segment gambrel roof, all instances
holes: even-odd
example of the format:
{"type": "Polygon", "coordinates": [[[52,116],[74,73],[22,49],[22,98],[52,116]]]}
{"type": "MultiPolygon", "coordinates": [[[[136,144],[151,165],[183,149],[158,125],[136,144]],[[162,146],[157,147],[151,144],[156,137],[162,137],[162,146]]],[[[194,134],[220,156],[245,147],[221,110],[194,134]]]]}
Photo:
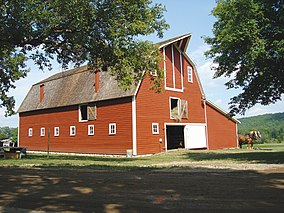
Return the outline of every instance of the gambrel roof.
{"type": "Polygon", "coordinates": [[[26,97],[22,103],[18,111],[19,113],[29,111],[74,105],[87,103],[104,100],[133,96],[137,87],[134,85],[128,90],[123,90],[119,87],[117,82],[114,77],[107,72],[100,72],[100,87],[98,91],[95,91],[95,73],[89,70],[86,65],[81,67],[58,73],[38,83],[33,85],[26,97]],[[44,97],[42,101],[40,101],[40,86],[44,84],[44,97]]]}
{"type": "MultiPolygon", "coordinates": [[[[18,110],[19,113],[24,112],[59,107],[75,105],[99,101],[120,98],[134,96],[140,84],[134,85],[128,90],[124,90],[120,88],[114,76],[112,76],[107,72],[100,72],[100,83],[99,90],[95,92],[95,73],[88,70],[87,65],[83,66],[58,73],[44,80],[33,85],[18,110]],[[44,97],[42,101],[40,101],[40,86],[44,84],[44,97]]],[[[191,34],[187,34],[173,38],[157,43],[161,49],[162,48],[170,44],[175,43],[182,51],[186,50],[191,34]]]]}

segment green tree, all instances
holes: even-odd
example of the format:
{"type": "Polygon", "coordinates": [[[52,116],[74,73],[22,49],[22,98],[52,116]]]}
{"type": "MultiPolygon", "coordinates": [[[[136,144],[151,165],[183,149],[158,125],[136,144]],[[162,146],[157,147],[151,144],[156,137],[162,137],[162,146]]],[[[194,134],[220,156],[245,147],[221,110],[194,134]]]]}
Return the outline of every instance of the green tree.
{"type": "MultiPolygon", "coordinates": [[[[26,76],[28,72],[25,62],[31,58],[42,70],[46,67],[52,68],[51,60],[56,60],[66,69],[70,63],[76,66],[88,62],[90,69],[98,69],[103,70],[110,69],[122,88],[126,89],[134,82],[142,78],[144,73],[156,70],[162,77],[162,71],[158,68],[159,54],[158,48],[151,43],[138,40],[138,35],[148,35],[155,32],[160,38],[168,27],[163,18],[164,7],[160,4],[153,4],[151,0],[36,0],[1,0],[0,5],[0,77],[0,107],[6,107],[6,116],[14,113],[13,109],[15,104],[14,98],[8,95],[9,90],[15,87],[14,82],[26,76]]],[[[160,78],[154,78],[153,87],[159,88],[160,78]]]]}
{"type": "Polygon", "coordinates": [[[215,71],[214,78],[222,76],[232,77],[225,85],[229,88],[242,88],[242,92],[238,95],[231,98],[230,107],[231,114],[244,114],[246,110],[258,103],[266,105],[276,102],[281,99],[284,89],[284,70],[283,66],[284,62],[284,13],[283,15],[284,5],[283,0],[217,0],[217,6],[213,9],[212,13],[217,19],[213,27],[213,37],[204,37],[206,43],[212,47],[205,54],[216,62],[217,66],[212,69],[215,71]]]}

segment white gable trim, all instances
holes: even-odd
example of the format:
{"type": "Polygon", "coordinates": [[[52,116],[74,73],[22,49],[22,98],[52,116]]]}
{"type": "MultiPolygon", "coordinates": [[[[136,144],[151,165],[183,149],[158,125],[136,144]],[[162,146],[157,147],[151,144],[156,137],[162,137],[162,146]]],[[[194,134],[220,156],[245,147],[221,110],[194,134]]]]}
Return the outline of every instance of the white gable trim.
{"type": "Polygon", "coordinates": [[[136,124],[137,126],[136,115],[136,96],[132,96],[132,149],[133,149],[132,151],[133,155],[137,155],[137,128],[136,124]]]}

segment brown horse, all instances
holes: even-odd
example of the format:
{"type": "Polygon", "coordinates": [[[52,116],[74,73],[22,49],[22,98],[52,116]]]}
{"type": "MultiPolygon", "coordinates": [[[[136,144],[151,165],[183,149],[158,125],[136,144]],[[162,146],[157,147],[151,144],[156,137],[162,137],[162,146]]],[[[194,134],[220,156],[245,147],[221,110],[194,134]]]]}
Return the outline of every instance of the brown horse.
{"type": "Polygon", "coordinates": [[[253,148],[253,144],[256,139],[261,138],[261,133],[258,131],[251,131],[251,132],[245,135],[241,135],[239,134],[238,136],[239,146],[241,149],[243,144],[247,144],[247,148],[251,149],[253,148]]]}

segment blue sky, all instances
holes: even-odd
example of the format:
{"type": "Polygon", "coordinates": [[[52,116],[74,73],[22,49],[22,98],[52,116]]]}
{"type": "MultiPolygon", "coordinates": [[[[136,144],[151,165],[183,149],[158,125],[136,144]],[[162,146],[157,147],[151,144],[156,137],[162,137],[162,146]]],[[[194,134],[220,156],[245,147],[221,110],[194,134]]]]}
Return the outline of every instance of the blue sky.
{"type": "MultiPolygon", "coordinates": [[[[207,99],[218,105],[221,108],[226,111],[228,110],[228,103],[231,97],[239,93],[238,91],[232,90],[227,90],[224,84],[227,80],[224,78],[212,79],[213,73],[210,69],[213,60],[208,59],[206,60],[203,53],[209,48],[204,42],[201,36],[212,36],[212,27],[215,21],[215,17],[210,14],[215,5],[215,0],[154,0],[153,2],[162,4],[166,6],[167,11],[165,14],[165,18],[170,27],[164,34],[164,39],[168,39],[180,35],[188,33],[192,34],[191,40],[189,44],[187,52],[196,64],[201,81],[206,94],[207,99]]],[[[55,65],[53,71],[47,71],[43,72],[33,65],[33,63],[27,63],[31,70],[27,77],[16,82],[16,88],[9,93],[14,96],[16,101],[16,109],[18,108],[31,86],[31,85],[60,71],[62,71],[59,65],[55,65]]],[[[267,113],[284,112],[284,101],[281,101],[274,104],[266,106],[257,105],[246,112],[245,116],[253,116],[267,113]]],[[[0,109],[0,126],[5,126],[16,127],[18,124],[18,115],[13,116],[6,118],[4,116],[4,108],[0,109]]],[[[161,41],[154,35],[147,37],[148,40],[155,42],[161,41]]]]}

